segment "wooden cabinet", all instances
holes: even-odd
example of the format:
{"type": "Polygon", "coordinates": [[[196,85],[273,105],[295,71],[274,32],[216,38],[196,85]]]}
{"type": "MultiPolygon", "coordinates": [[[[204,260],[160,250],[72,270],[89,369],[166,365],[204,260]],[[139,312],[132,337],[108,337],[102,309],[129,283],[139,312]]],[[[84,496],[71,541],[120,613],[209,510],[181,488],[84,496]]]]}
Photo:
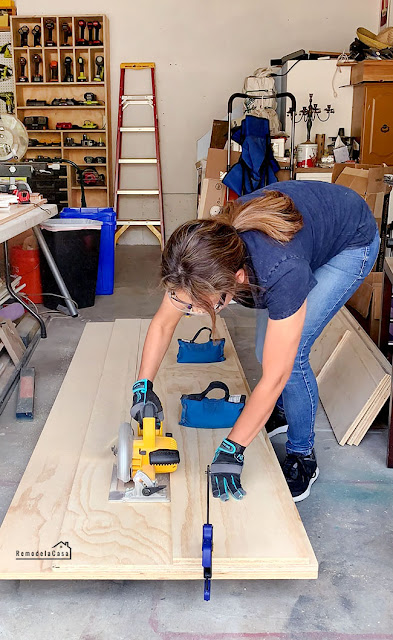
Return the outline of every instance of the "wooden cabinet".
{"type": "Polygon", "coordinates": [[[360,143],[360,162],[364,164],[393,164],[393,82],[366,82],[354,86],[351,135],[355,137],[360,143]]]}

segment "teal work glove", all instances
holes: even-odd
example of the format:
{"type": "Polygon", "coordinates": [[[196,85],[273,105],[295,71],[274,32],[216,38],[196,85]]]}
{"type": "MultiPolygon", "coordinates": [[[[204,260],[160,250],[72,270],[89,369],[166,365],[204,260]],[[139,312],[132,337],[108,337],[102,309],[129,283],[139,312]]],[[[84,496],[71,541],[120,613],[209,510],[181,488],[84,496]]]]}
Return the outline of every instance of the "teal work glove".
{"type": "Polygon", "coordinates": [[[156,418],[161,422],[164,418],[163,409],[160,400],[153,390],[153,383],[147,379],[142,379],[135,382],[133,386],[133,404],[130,412],[132,417],[140,424],[142,424],[141,411],[145,404],[149,403],[154,405],[156,412],[156,418]]]}
{"type": "Polygon", "coordinates": [[[212,492],[214,498],[219,498],[223,501],[229,500],[230,493],[236,499],[241,500],[247,492],[241,487],[240,477],[243,466],[245,447],[228,439],[224,439],[220,446],[217,449],[210,469],[211,477],[212,492]]]}

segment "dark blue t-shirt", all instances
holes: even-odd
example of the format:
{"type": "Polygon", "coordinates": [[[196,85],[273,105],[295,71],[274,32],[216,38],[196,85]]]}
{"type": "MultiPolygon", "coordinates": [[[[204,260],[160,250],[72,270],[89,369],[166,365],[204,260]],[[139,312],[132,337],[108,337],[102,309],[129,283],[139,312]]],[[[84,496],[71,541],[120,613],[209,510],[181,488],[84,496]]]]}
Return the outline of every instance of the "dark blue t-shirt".
{"type": "Polygon", "coordinates": [[[262,196],[266,190],[274,190],[289,196],[303,217],[304,226],[289,243],[279,243],[260,231],[254,230],[239,233],[248,251],[247,265],[250,277],[250,282],[256,284],[257,288],[253,288],[253,306],[260,308],[268,308],[270,319],[282,319],[294,314],[301,306],[317,282],[313,274],[314,271],[345,249],[366,246],[372,242],[377,230],[376,222],[371,211],[365,201],[354,191],[339,185],[315,181],[287,181],[273,184],[240,198],[240,203],[262,196]]]}

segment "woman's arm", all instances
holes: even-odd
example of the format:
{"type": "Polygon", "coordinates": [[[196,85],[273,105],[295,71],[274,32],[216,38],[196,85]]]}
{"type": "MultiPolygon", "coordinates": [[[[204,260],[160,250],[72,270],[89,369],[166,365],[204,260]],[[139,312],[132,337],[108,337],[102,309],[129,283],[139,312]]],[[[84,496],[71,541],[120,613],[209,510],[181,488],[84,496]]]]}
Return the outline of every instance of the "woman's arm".
{"type": "Polygon", "coordinates": [[[146,336],[138,378],[153,381],[171,341],[175,329],[181,318],[184,314],[176,309],[171,303],[166,294],[165,294],[162,302],[151,322],[146,336]]]}
{"type": "Polygon", "coordinates": [[[263,373],[261,379],[251,394],[240,416],[228,436],[229,439],[244,446],[248,446],[266,423],[274,407],[276,402],[291,374],[301,336],[306,313],[306,300],[300,309],[290,317],[280,320],[269,320],[267,327],[263,353],[262,369],[263,373]]]}

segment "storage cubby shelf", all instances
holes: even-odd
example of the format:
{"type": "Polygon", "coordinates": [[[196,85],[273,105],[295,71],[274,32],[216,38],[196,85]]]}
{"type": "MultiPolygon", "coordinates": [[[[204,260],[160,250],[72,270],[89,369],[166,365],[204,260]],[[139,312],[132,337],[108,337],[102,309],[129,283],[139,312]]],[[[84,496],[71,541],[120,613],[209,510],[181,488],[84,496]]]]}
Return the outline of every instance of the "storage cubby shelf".
{"type": "Polygon", "coordinates": [[[105,105],[90,105],[92,106],[87,105],[81,106],[83,105],[73,105],[65,106],[67,105],[57,106],[49,105],[37,106],[33,106],[23,105],[18,107],[19,110],[30,110],[63,109],[71,110],[82,109],[88,110],[97,109],[105,109],[105,105]]]}
{"type": "Polygon", "coordinates": [[[16,86],[24,87],[51,86],[77,86],[81,87],[86,86],[103,86],[106,84],[103,82],[80,82],[76,81],[72,82],[60,82],[57,81],[53,82],[43,82],[39,83],[31,82],[15,82],[16,86]]]}
{"type": "MultiPolygon", "coordinates": [[[[11,39],[14,52],[14,64],[15,114],[23,123],[25,116],[37,118],[45,116],[48,120],[48,129],[27,129],[29,138],[39,140],[40,145],[28,147],[28,158],[36,153],[45,157],[62,157],[74,161],[82,168],[95,168],[106,175],[106,186],[85,186],[91,195],[87,197],[87,206],[98,207],[112,206],[112,178],[111,145],[109,69],[109,28],[107,16],[97,14],[73,16],[11,16],[11,39]],[[81,45],[76,42],[81,36],[77,22],[82,19],[87,22],[97,20],[102,24],[99,33],[100,45],[81,45]],[[82,101],[86,92],[94,93],[100,105],[72,105],[54,106],[50,103],[56,98],[71,98],[82,101]],[[65,146],[66,138],[74,138],[75,142],[80,142],[83,134],[96,141],[100,138],[105,146],[65,146]],[[100,129],[56,129],[56,123],[68,122],[81,126],[85,120],[90,120],[99,125],[100,129]],[[25,24],[29,27],[27,46],[21,46],[19,28],[25,24]],[[106,163],[81,163],[84,156],[105,156],[106,163]],[[41,26],[41,37],[40,46],[34,46],[32,30],[35,25],[41,26]],[[67,74],[65,62],[66,57],[71,58],[71,73],[74,78],[71,82],[63,81],[67,74]],[[63,23],[67,23],[71,31],[68,45],[64,45],[63,23]],[[101,68],[96,61],[97,56],[103,56],[103,80],[95,81],[94,77],[99,75],[101,68]],[[45,100],[47,105],[27,105],[27,100],[45,100]],[[45,25],[48,20],[55,22],[52,35],[45,25]],[[58,80],[51,82],[54,72],[57,61],[58,80]],[[42,76],[42,82],[33,82],[34,74],[42,76]],[[50,38],[56,45],[51,48],[45,45],[50,38]],[[46,146],[42,143],[54,141],[56,146],[46,146]],[[86,77],[86,81],[77,81],[81,73],[86,77]],[[28,82],[19,82],[21,76],[27,77],[28,82]],[[77,59],[83,58],[83,66],[77,59]]],[[[80,187],[76,186],[75,168],[66,165],[68,206],[80,206],[80,187]]],[[[84,36],[88,38],[87,27],[84,36]]]]}

